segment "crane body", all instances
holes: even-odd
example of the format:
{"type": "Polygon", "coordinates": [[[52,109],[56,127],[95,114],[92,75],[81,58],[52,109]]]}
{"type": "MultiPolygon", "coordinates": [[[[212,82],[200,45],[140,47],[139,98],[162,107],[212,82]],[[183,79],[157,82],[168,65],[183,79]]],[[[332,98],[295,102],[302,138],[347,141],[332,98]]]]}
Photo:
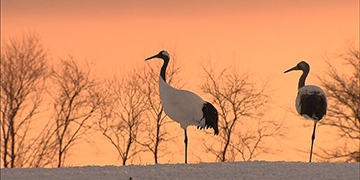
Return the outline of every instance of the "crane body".
{"type": "Polygon", "coordinates": [[[187,163],[187,142],[188,144],[187,132],[186,130],[188,126],[193,125],[197,126],[201,129],[208,128],[213,128],[215,136],[219,133],[218,126],[218,113],[215,107],[210,103],[205,101],[200,97],[194,93],[190,91],[185,90],[181,90],[173,87],[166,82],[166,69],[170,59],[168,52],[164,51],[160,51],[158,54],[148,58],[146,60],[157,58],[164,60],[164,62],[160,72],[159,81],[159,92],[162,105],[167,116],[168,116],[173,120],[179,123],[184,130],[185,137],[184,141],[185,145],[185,163],[187,163]]]}
{"type": "Polygon", "coordinates": [[[285,73],[295,70],[302,70],[303,72],[299,80],[298,87],[298,92],[295,103],[296,109],[298,113],[302,116],[307,119],[312,119],[314,122],[313,132],[311,137],[312,139],[310,152],[310,156],[309,163],[312,159],[313,145],[315,138],[315,132],[317,123],[322,119],[325,114],[326,116],[327,108],[327,100],[326,96],[324,92],[320,87],[313,85],[305,85],[305,81],[308,74],[309,74],[310,68],[309,64],[304,61],[301,61],[294,67],[284,72],[285,73]]]}

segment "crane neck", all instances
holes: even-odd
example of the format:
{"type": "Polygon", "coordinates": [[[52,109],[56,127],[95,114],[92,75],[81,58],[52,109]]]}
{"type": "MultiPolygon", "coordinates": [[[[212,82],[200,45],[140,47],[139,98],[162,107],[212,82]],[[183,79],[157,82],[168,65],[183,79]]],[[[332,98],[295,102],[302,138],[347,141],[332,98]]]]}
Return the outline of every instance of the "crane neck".
{"type": "Polygon", "coordinates": [[[302,88],[301,87],[305,86],[305,82],[306,78],[309,73],[309,70],[303,70],[303,74],[301,76],[299,80],[298,89],[302,88]]]}
{"type": "Polygon", "coordinates": [[[170,59],[166,58],[165,57],[164,62],[161,69],[160,74],[160,75],[163,79],[166,83],[166,76],[165,78],[166,73],[166,69],[168,65],[169,61],[169,60],[170,59]]]}

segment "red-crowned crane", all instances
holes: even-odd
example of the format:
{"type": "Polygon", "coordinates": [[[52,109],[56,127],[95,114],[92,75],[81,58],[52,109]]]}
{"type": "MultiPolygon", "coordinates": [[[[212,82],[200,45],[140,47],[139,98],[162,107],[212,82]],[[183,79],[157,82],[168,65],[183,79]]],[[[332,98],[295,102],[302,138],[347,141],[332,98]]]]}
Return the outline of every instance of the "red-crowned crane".
{"type": "Polygon", "coordinates": [[[185,138],[184,142],[185,144],[185,163],[187,163],[187,143],[188,141],[186,129],[189,125],[194,125],[201,129],[208,128],[214,128],[214,135],[218,135],[219,132],[218,127],[218,113],[215,107],[210,103],[205,101],[200,97],[194,93],[186,90],[177,89],[169,85],[166,81],[166,69],[168,65],[170,58],[168,51],[160,51],[159,53],[153,56],[146,59],[146,61],[155,58],[161,58],[164,62],[161,69],[159,79],[159,89],[160,97],[165,113],[173,120],[179,123],[184,130],[185,138]]]}
{"type": "Polygon", "coordinates": [[[298,93],[296,99],[296,108],[298,113],[302,116],[307,119],[312,119],[314,122],[310,154],[310,158],[309,162],[311,162],[312,157],[313,145],[315,137],[315,131],[317,122],[321,120],[327,111],[327,100],[326,96],[324,92],[320,87],[313,85],[305,85],[305,81],[308,74],[310,70],[309,64],[304,61],[301,61],[294,67],[284,72],[285,73],[294,70],[302,70],[303,72],[299,80],[298,89],[298,93]]]}

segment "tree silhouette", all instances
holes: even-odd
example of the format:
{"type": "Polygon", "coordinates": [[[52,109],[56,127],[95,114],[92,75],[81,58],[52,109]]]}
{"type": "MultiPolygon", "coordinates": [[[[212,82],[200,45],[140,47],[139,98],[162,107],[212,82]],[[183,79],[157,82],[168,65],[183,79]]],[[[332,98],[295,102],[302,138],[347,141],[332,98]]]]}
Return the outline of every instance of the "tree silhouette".
{"type": "Polygon", "coordinates": [[[21,39],[12,38],[4,44],[1,55],[1,135],[1,149],[2,159],[5,168],[22,167],[30,157],[29,155],[33,149],[34,140],[28,138],[28,133],[30,126],[34,119],[34,115],[37,114],[42,100],[42,93],[44,89],[45,78],[47,73],[46,60],[47,56],[40,42],[39,37],[31,33],[22,36],[21,39]]]}
{"type": "Polygon", "coordinates": [[[205,80],[201,87],[204,93],[208,95],[212,98],[212,102],[218,110],[219,116],[219,137],[214,139],[214,141],[210,144],[204,143],[206,150],[216,156],[216,160],[221,162],[228,161],[234,161],[239,154],[241,155],[241,159],[245,161],[250,160],[262,153],[267,153],[271,150],[262,144],[266,138],[275,138],[282,135],[281,130],[282,125],[273,121],[263,120],[264,111],[269,99],[264,86],[258,89],[254,84],[250,82],[248,74],[239,74],[234,69],[228,68],[223,69],[218,75],[210,66],[209,70],[204,68],[206,75],[205,80]]]}
{"type": "Polygon", "coordinates": [[[79,67],[74,57],[70,56],[66,59],[62,59],[60,65],[52,69],[51,79],[56,91],[51,92],[54,100],[54,108],[55,138],[57,153],[57,167],[61,167],[64,166],[65,160],[69,151],[92,127],[93,123],[91,119],[99,109],[102,103],[102,100],[97,89],[98,82],[95,78],[91,76],[91,68],[89,64],[83,67],[79,67]]]}
{"type": "Polygon", "coordinates": [[[335,128],[337,131],[339,139],[345,140],[345,143],[333,150],[323,150],[324,155],[318,154],[317,155],[327,160],[334,159],[338,159],[350,162],[355,161],[360,162],[360,149],[359,145],[360,141],[360,67],[360,50],[351,47],[347,52],[339,56],[340,61],[346,65],[347,70],[343,73],[338,72],[339,66],[332,65],[328,60],[328,69],[323,77],[318,76],[323,86],[328,99],[328,112],[321,124],[335,128]]]}
{"type": "Polygon", "coordinates": [[[102,117],[98,123],[98,126],[101,132],[117,151],[119,156],[122,160],[122,164],[126,165],[127,161],[137,155],[143,149],[137,147],[137,139],[140,132],[140,128],[146,108],[146,97],[142,95],[141,85],[141,81],[135,73],[125,76],[121,79],[114,78],[109,84],[107,90],[110,92],[107,96],[106,106],[103,106],[102,111],[102,117]]]}

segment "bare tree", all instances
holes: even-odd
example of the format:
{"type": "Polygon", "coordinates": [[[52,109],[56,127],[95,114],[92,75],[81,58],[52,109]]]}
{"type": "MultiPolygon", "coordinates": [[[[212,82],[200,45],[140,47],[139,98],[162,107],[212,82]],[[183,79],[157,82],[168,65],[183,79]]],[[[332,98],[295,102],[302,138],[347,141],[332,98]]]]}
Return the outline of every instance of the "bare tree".
{"type": "Polygon", "coordinates": [[[55,156],[56,158],[56,142],[53,140],[55,132],[53,131],[51,119],[48,120],[48,121],[41,131],[39,131],[38,136],[32,140],[30,146],[32,147],[29,154],[27,158],[25,158],[24,164],[27,164],[28,167],[44,167],[48,166],[53,167],[54,165],[54,161],[56,161],[55,156]]]}
{"type": "Polygon", "coordinates": [[[140,132],[140,126],[142,122],[146,108],[146,97],[142,95],[141,85],[141,81],[135,73],[123,77],[121,80],[115,79],[109,83],[108,90],[110,93],[107,99],[107,105],[102,108],[102,117],[98,124],[100,131],[110,142],[117,151],[119,156],[122,160],[122,164],[125,165],[129,159],[134,158],[142,149],[137,147],[137,139],[140,132]]]}
{"type": "Polygon", "coordinates": [[[23,166],[28,157],[28,155],[31,151],[32,145],[29,141],[35,142],[28,138],[28,132],[34,116],[38,112],[42,99],[42,93],[44,89],[45,76],[47,71],[46,64],[46,55],[37,35],[31,33],[27,35],[23,35],[21,39],[10,39],[10,41],[4,44],[1,55],[1,135],[1,149],[2,159],[5,168],[12,167],[10,168],[23,166]]]}
{"type": "Polygon", "coordinates": [[[321,124],[333,127],[337,130],[339,138],[345,140],[344,144],[334,150],[323,150],[324,155],[318,154],[317,155],[325,159],[338,159],[349,162],[354,161],[360,162],[360,149],[359,145],[360,141],[360,81],[359,83],[360,75],[360,51],[355,49],[349,49],[348,53],[343,54],[338,57],[347,67],[346,73],[341,73],[337,70],[339,66],[332,65],[328,60],[328,69],[323,77],[318,77],[320,80],[328,98],[328,112],[321,124]]]}
{"type": "Polygon", "coordinates": [[[240,154],[243,161],[248,161],[253,159],[261,154],[274,152],[268,147],[264,143],[265,139],[272,138],[282,137],[285,133],[282,133],[282,123],[278,123],[271,120],[265,121],[261,115],[257,121],[255,121],[256,125],[251,128],[246,130],[242,130],[241,132],[235,132],[236,135],[238,135],[238,140],[231,143],[232,148],[236,150],[240,154]]]}
{"type": "Polygon", "coordinates": [[[62,59],[61,64],[52,70],[52,82],[55,87],[56,91],[52,92],[54,101],[54,117],[55,129],[54,129],[57,154],[57,167],[61,167],[64,166],[65,160],[69,151],[88,131],[92,127],[93,123],[91,119],[100,107],[102,101],[97,90],[97,86],[98,82],[96,80],[91,74],[91,68],[89,64],[82,68],[77,64],[75,59],[71,56],[67,59],[62,59]]]}
{"type": "Polygon", "coordinates": [[[262,145],[266,138],[281,136],[281,124],[277,123],[274,121],[267,121],[263,120],[263,117],[267,103],[269,98],[266,92],[266,85],[259,89],[254,85],[256,84],[251,83],[247,74],[238,74],[234,69],[224,69],[217,75],[211,66],[209,70],[204,68],[206,75],[205,80],[201,87],[204,93],[210,95],[212,102],[217,107],[220,118],[219,123],[219,137],[211,144],[204,143],[207,152],[210,152],[216,156],[216,160],[221,162],[228,161],[234,161],[240,153],[242,160],[251,160],[259,154],[269,152],[269,149],[262,145]]]}
{"type": "MultiPolygon", "coordinates": [[[[158,83],[160,74],[159,72],[161,68],[160,66],[153,67],[151,64],[147,64],[144,68],[138,71],[138,76],[141,81],[143,92],[142,90],[142,94],[145,98],[145,102],[147,107],[146,112],[148,121],[144,125],[144,132],[146,132],[146,136],[140,141],[138,143],[146,147],[153,155],[155,164],[159,163],[158,162],[158,158],[164,155],[169,152],[166,148],[162,148],[161,144],[173,139],[168,132],[165,127],[168,124],[173,122],[166,115],[163,110],[162,104],[159,95],[159,87],[158,83]],[[162,155],[158,155],[161,151],[162,155]]],[[[167,78],[169,79],[169,83],[179,85],[179,81],[176,78],[180,71],[180,67],[177,63],[175,54],[172,54],[172,62],[168,69],[167,74],[167,78]]]]}

